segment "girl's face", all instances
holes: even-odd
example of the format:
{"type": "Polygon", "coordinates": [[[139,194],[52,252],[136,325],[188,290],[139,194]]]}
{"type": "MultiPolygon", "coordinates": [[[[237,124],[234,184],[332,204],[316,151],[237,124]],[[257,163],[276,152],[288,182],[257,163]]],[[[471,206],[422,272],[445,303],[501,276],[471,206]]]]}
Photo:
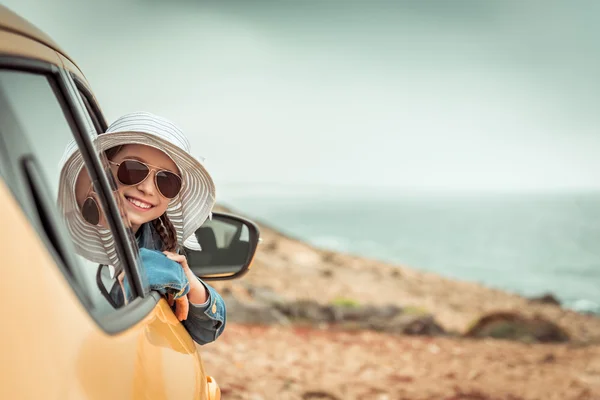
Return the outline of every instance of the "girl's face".
{"type": "MultiPolygon", "coordinates": [[[[156,170],[151,170],[147,177],[139,184],[127,186],[122,184],[116,179],[119,193],[123,196],[124,203],[131,226],[135,233],[141,225],[158,218],[167,210],[170,200],[162,195],[156,186],[155,181],[155,176],[156,170]]],[[[179,175],[179,171],[176,165],[171,158],[161,151],[153,147],[137,144],[124,145],[114,156],[111,161],[118,164],[125,160],[132,159],[140,161],[150,165],[152,169],[162,169],[167,170],[179,175]]],[[[111,168],[115,177],[117,176],[117,166],[111,163],[111,168]]]]}

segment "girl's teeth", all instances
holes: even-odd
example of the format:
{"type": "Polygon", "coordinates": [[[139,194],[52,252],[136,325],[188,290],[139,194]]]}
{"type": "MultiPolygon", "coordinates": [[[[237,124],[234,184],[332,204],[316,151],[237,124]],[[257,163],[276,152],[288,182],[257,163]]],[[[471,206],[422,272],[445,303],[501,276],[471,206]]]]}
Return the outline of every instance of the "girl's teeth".
{"type": "Polygon", "coordinates": [[[143,203],[135,199],[129,198],[128,200],[135,205],[141,208],[143,208],[147,209],[151,207],[151,206],[145,203],[143,203]]]}

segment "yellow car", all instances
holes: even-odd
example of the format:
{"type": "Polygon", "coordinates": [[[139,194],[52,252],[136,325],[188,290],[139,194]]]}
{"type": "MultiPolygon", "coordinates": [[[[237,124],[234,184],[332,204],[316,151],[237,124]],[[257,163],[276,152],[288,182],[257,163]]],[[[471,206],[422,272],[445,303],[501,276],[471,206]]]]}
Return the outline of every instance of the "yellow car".
{"type": "MultiPolygon", "coordinates": [[[[2,276],[0,287],[1,310],[0,351],[2,355],[0,399],[220,399],[220,392],[214,380],[206,375],[197,346],[162,296],[147,289],[140,269],[135,241],[120,217],[119,200],[113,196],[115,186],[102,155],[93,146],[93,136],[103,133],[107,125],[88,83],[77,65],[46,35],[4,7],[0,6],[0,219],[2,226],[0,237],[2,276]],[[110,231],[117,245],[117,253],[136,299],[116,309],[103,294],[116,278],[107,266],[95,264],[77,255],[56,200],[60,173],[60,160],[66,145],[74,138],[85,161],[85,166],[98,188],[98,197],[109,221],[110,231]]],[[[187,254],[190,266],[201,279],[229,279],[241,276],[248,270],[258,243],[258,230],[252,222],[230,215],[217,213],[196,233],[203,250],[187,254]]]]}

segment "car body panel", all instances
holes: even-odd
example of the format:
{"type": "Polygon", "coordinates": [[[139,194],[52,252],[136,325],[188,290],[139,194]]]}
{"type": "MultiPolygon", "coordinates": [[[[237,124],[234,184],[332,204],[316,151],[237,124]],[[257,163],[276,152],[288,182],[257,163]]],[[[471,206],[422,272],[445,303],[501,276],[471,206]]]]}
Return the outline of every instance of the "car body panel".
{"type": "MultiPolygon", "coordinates": [[[[49,36],[29,22],[10,10],[4,6],[0,5],[0,29],[5,31],[14,33],[18,36],[37,42],[64,55],[70,59],[66,54],[49,36]]],[[[0,50],[2,50],[5,45],[9,45],[11,44],[0,41],[0,50]]]]}
{"type": "Polygon", "coordinates": [[[0,55],[8,55],[38,60],[61,66],[62,63],[57,52],[41,43],[15,33],[4,30],[0,26],[0,55]]]}
{"type": "MultiPolygon", "coordinates": [[[[85,399],[132,398],[217,400],[221,397],[215,382],[206,376],[196,344],[162,298],[144,319],[118,334],[108,334],[94,321],[71,287],[58,265],[59,260],[45,244],[23,211],[0,176],[0,220],[4,229],[0,230],[0,252],[3,278],[0,282],[0,314],[2,318],[0,333],[0,352],[3,362],[0,367],[0,398],[39,399],[85,399]]],[[[88,83],[80,69],[52,40],[36,28],[0,5],[0,57],[15,57],[42,61],[71,72],[89,89],[88,83]]]]}
{"type": "Polygon", "coordinates": [[[0,398],[40,399],[98,399],[115,398],[202,399],[207,390],[204,370],[193,341],[171,311],[163,298],[145,319],[120,334],[108,335],[98,327],[78,300],[57,267],[54,260],[5,185],[0,179],[0,219],[5,227],[0,233],[0,251],[3,256],[3,278],[0,282],[0,314],[3,318],[0,334],[0,351],[4,361],[0,369],[3,383],[0,387],[0,398]]]}
{"type": "Polygon", "coordinates": [[[12,54],[23,57],[37,59],[61,66],[65,69],[74,74],[90,89],[89,85],[83,73],[70,57],[46,34],[22,18],[5,7],[0,4],[0,53],[12,54]]]}

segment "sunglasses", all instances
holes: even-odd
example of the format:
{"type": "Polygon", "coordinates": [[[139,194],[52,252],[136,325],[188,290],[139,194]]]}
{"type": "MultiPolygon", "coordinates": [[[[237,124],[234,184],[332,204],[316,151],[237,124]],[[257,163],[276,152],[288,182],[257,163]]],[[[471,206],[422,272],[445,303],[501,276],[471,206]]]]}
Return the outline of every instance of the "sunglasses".
{"type": "Polygon", "coordinates": [[[88,191],[88,194],[81,207],[81,213],[84,220],[88,223],[94,226],[98,225],[100,220],[100,209],[98,204],[96,200],[92,195],[93,183],[88,191]]]}
{"type": "Polygon", "coordinates": [[[127,186],[137,185],[143,182],[149,176],[152,171],[156,172],[154,176],[155,184],[162,196],[168,199],[172,199],[178,195],[182,187],[182,180],[180,176],[170,171],[136,160],[130,159],[126,159],[119,163],[114,162],[109,160],[110,163],[118,167],[116,177],[121,184],[127,186]]]}

